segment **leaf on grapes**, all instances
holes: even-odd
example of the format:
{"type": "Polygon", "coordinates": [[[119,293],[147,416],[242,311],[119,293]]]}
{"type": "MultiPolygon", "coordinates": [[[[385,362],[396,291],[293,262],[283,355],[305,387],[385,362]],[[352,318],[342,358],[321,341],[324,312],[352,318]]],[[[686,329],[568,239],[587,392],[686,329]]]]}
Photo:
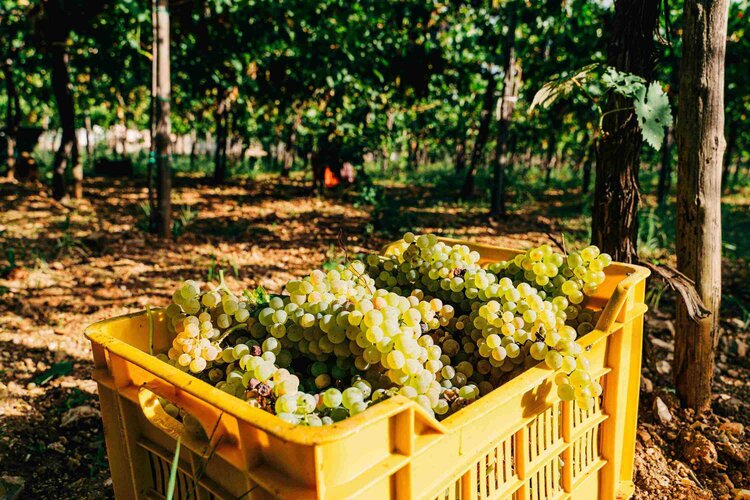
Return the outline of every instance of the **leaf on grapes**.
{"type": "Polygon", "coordinates": [[[252,291],[248,290],[244,290],[244,294],[249,303],[255,305],[259,306],[267,304],[270,300],[270,296],[262,286],[259,286],[252,291]]]}
{"type": "Polygon", "coordinates": [[[645,80],[639,76],[625,72],[621,72],[612,67],[608,67],[601,80],[605,87],[613,91],[626,97],[635,97],[640,91],[645,89],[645,80]]]}
{"type": "Polygon", "coordinates": [[[663,92],[660,82],[652,82],[647,89],[644,87],[638,92],[634,101],[634,107],[636,112],[637,118],[644,140],[656,150],[659,150],[665,135],[665,129],[671,126],[673,121],[668,96],[663,92]]]}
{"type": "Polygon", "coordinates": [[[597,66],[597,64],[592,64],[579,69],[572,76],[566,77],[558,77],[544,84],[540,90],[533,97],[532,102],[529,108],[529,113],[533,112],[536,107],[540,106],[546,109],[556,102],[559,98],[564,97],[571,93],[575,88],[581,85],[586,78],[597,66]]]}
{"type": "Polygon", "coordinates": [[[62,361],[64,362],[55,363],[51,368],[36,376],[33,380],[38,386],[44,385],[53,379],[58,377],[67,375],[71,373],[73,368],[73,363],[70,361],[62,361]]]}

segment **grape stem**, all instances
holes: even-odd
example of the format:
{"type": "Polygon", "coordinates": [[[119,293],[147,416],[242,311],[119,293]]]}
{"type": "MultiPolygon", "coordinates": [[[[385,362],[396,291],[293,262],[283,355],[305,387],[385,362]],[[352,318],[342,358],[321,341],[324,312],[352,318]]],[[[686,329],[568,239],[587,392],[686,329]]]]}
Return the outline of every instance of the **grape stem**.
{"type": "Polygon", "coordinates": [[[229,293],[230,292],[226,283],[225,282],[224,272],[222,268],[218,271],[219,275],[219,284],[216,288],[216,290],[223,290],[229,293]]]}
{"type": "Polygon", "coordinates": [[[150,355],[154,356],[154,324],[153,315],[150,307],[147,303],[146,310],[148,319],[149,333],[149,349],[150,355]]]}
{"type": "Polygon", "coordinates": [[[354,267],[350,262],[348,257],[348,253],[343,241],[343,230],[339,229],[338,237],[338,241],[339,245],[344,253],[344,260],[347,266],[359,279],[368,289],[373,295],[375,292],[367,281],[354,267]]]}
{"type": "Polygon", "coordinates": [[[224,340],[232,333],[239,330],[243,329],[247,330],[247,325],[246,323],[243,323],[235,325],[234,326],[226,330],[214,343],[219,344],[224,340]]]}

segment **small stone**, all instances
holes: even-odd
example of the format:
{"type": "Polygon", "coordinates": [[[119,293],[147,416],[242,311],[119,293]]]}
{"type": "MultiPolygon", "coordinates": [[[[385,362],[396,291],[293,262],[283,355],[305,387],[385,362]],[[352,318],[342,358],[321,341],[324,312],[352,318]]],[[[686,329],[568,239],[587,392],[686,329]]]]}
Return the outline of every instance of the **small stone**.
{"type": "Polygon", "coordinates": [[[651,436],[647,431],[643,430],[639,430],[637,434],[641,442],[646,446],[650,444],[652,440],[651,436]]]}
{"type": "Polygon", "coordinates": [[[641,381],[641,390],[643,390],[646,394],[650,394],[653,392],[654,388],[653,382],[648,378],[644,376],[642,376],[641,381]]]}
{"type": "Polygon", "coordinates": [[[728,417],[732,417],[740,414],[742,407],[744,406],[742,401],[735,397],[723,394],[719,396],[716,411],[720,415],[728,417]]]}
{"type": "Polygon", "coordinates": [[[713,443],[706,437],[698,432],[689,432],[684,437],[684,446],[682,451],[685,458],[689,463],[704,470],[709,470],[716,467],[718,455],[717,451],[713,443]]]}
{"type": "Polygon", "coordinates": [[[671,371],[671,365],[668,361],[664,360],[661,360],[656,363],[656,369],[658,373],[662,375],[666,375],[670,373],[671,371]]]}
{"type": "Polygon", "coordinates": [[[65,453],[65,447],[62,442],[57,441],[48,445],[47,448],[51,450],[55,451],[59,453],[65,453]]]}
{"type": "Polygon", "coordinates": [[[650,337],[651,343],[657,347],[664,349],[669,352],[674,352],[674,343],[662,340],[656,337],[650,337]]]}
{"type": "Polygon", "coordinates": [[[665,425],[671,422],[673,418],[672,414],[667,406],[660,397],[656,397],[654,401],[654,411],[660,422],[665,425]]]}
{"type": "Polygon", "coordinates": [[[92,418],[102,418],[98,409],[85,405],[73,408],[72,408],[62,415],[60,427],[66,428],[83,419],[92,418]]]}
{"type": "Polygon", "coordinates": [[[739,436],[744,433],[744,427],[742,423],[736,422],[726,422],[720,425],[720,430],[732,435],[739,436]]]}
{"type": "Polygon", "coordinates": [[[735,485],[734,484],[726,473],[722,473],[718,475],[722,481],[727,487],[730,491],[734,489],[735,485]]]}
{"type": "Polygon", "coordinates": [[[748,351],[748,342],[736,341],[737,345],[736,346],[736,351],[737,357],[742,358],[743,358],[747,357],[748,351]]]}
{"type": "Polygon", "coordinates": [[[4,399],[8,397],[9,392],[7,386],[1,382],[0,383],[0,399],[4,399]]]}
{"type": "Polygon", "coordinates": [[[736,318],[730,318],[727,320],[727,324],[728,323],[740,330],[744,329],[746,327],[746,323],[742,320],[739,318],[734,317],[736,318]]]}

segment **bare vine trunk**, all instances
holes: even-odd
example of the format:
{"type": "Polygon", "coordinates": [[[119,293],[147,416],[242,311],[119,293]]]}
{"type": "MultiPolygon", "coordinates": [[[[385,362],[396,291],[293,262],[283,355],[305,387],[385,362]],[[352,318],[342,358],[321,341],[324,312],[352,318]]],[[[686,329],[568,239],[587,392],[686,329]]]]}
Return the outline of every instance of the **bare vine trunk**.
{"type": "Polygon", "coordinates": [[[549,188],[551,179],[551,174],[553,169],[557,164],[557,154],[556,156],[558,140],[557,135],[558,130],[552,130],[549,139],[548,148],[546,154],[544,167],[545,169],[545,188],[549,188]]]}
{"type": "Polygon", "coordinates": [[[510,11],[508,17],[508,34],[505,46],[504,59],[505,63],[503,85],[503,93],[498,109],[499,113],[497,131],[496,151],[493,163],[493,175],[492,182],[490,215],[498,217],[505,215],[506,207],[505,184],[505,171],[508,160],[508,133],[512,115],[514,110],[520,84],[520,69],[516,64],[515,40],[516,20],[515,4],[511,2],[507,5],[510,11]]]}
{"type": "Polygon", "coordinates": [[[728,0],[686,0],[684,7],[683,53],[680,71],[680,92],[677,128],[678,161],[677,232],[676,244],[678,269],[695,282],[697,292],[710,313],[708,317],[695,321],[691,320],[683,303],[678,306],[675,349],[675,377],[677,393],[684,404],[698,412],[710,410],[715,348],[718,338],[719,311],[721,296],[721,191],[722,159],[725,147],[724,133],[724,66],[727,26],[728,0]]]}
{"type": "Polygon", "coordinates": [[[155,116],[154,137],[156,168],[156,208],[151,210],[156,217],[154,226],[158,235],[163,238],[171,238],[171,177],[170,156],[171,142],[170,138],[171,130],[170,114],[171,110],[170,45],[170,22],[168,8],[168,0],[154,0],[154,39],[155,43],[154,58],[156,83],[155,88],[155,116]]]}
{"type": "Polygon", "coordinates": [[[12,180],[15,178],[16,158],[17,154],[16,149],[20,123],[20,107],[19,96],[16,88],[10,60],[2,65],[2,69],[6,83],[6,95],[7,99],[6,116],[6,162],[7,168],[6,175],[8,179],[12,180]]]}
{"type": "Polygon", "coordinates": [[[214,182],[217,184],[222,184],[226,181],[227,175],[226,153],[227,141],[227,119],[229,104],[229,100],[225,90],[219,89],[219,101],[217,105],[217,109],[215,114],[216,128],[216,147],[214,157],[215,166],[214,175],[214,182]]]}
{"type": "Polygon", "coordinates": [[[657,201],[660,206],[665,204],[670,187],[672,171],[672,149],[674,140],[673,139],[673,129],[669,128],[666,133],[664,142],[661,153],[661,163],[657,191],[657,201]]]}
{"type": "Polygon", "coordinates": [[[466,139],[466,131],[462,129],[460,136],[457,140],[456,144],[454,160],[454,167],[456,173],[460,173],[464,171],[465,167],[465,153],[467,140],[466,139]]]}
{"type": "Polygon", "coordinates": [[[79,158],[78,144],[75,132],[75,111],[74,100],[68,65],[69,58],[65,42],[56,41],[51,44],[50,50],[51,60],[51,77],[53,92],[56,99],[62,132],[61,142],[54,158],[52,194],[54,199],[61,200],[67,195],[67,170],[70,165],[73,179],[72,191],[73,197],[78,199],[83,197],[83,170],[79,158]]]}
{"type": "Polygon", "coordinates": [[[737,140],[737,127],[731,127],[730,125],[727,139],[721,181],[722,191],[727,190],[729,182],[729,175],[734,155],[734,151],[737,140]]]}
{"type": "MultiPolygon", "coordinates": [[[[637,260],[638,211],[640,199],[638,176],[642,138],[635,114],[632,110],[632,100],[613,93],[607,101],[601,135],[598,142],[595,189],[592,216],[592,243],[618,260],[628,262],[637,260]]],[[[653,72],[654,33],[657,25],[660,0],[616,0],[612,31],[608,51],[608,64],[621,71],[629,72],[650,80],[653,72]]]]}
{"type": "Polygon", "coordinates": [[[479,127],[472,151],[470,162],[460,194],[460,198],[465,199],[472,198],[475,193],[475,173],[478,165],[484,155],[484,150],[487,142],[492,114],[495,101],[495,92],[497,88],[497,78],[491,74],[487,74],[488,80],[484,96],[479,127]]]}
{"type": "Polygon", "coordinates": [[[595,130],[594,136],[588,148],[585,161],[583,166],[582,185],[582,194],[588,194],[590,190],[592,166],[596,163],[598,135],[595,130]]]}

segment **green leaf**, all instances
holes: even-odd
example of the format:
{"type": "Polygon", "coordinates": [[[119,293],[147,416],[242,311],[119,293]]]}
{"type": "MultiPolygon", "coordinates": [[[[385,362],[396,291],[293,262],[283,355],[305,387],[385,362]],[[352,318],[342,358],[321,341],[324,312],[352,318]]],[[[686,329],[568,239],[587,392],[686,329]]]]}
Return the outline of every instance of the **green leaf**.
{"type": "Polygon", "coordinates": [[[645,87],[638,92],[634,101],[634,106],[638,121],[644,140],[655,149],[659,150],[665,134],[665,129],[671,126],[673,122],[671,110],[668,97],[664,92],[659,82],[652,82],[647,89],[645,87]]]}
{"type": "Polygon", "coordinates": [[[564,97],[571,93],[576,87],[580,86],[587,77],[598,65],[592,64],[577,70],[572,76],[566,77],[557,77],[550,81],[545,83],[539,91],[534,95],[529,110],[529,114],[538,106],[548,108],[561,97],[564,97]]]}
{"type": "Polygon", "coordinates": [[[178,436],[176,443],[175,452],[171,466],[166,497],[167,500],[173,500],[177,478],[179,460],[181,443],[181,436],[178,436]]]}
{"type": "Polygon", "coordinates": [[[38,385],[44,385],[56,377],[64,376],[70,374],[73,368],[73,363],[70,361],[64,361],[62,362],[56,363],[49,369],[38,375],[32,380],[38,385]]]}
{"type": "Polygon", "coordinates": [[[252,291],[248,290],[244,290],[244,294],[249,303],[258,306],[264,305],[268,303],[270,299],[270,296],[262,286],[259,286],[252,291]]]}
{"type": "Polygon", "coordinates": [[[605,87],[624,96],[633,98],[641,91],[645,89],[645,80],[639,76],[624,72],[621,72],[612,67],[608,67],[601,80],[605,87]]]}

